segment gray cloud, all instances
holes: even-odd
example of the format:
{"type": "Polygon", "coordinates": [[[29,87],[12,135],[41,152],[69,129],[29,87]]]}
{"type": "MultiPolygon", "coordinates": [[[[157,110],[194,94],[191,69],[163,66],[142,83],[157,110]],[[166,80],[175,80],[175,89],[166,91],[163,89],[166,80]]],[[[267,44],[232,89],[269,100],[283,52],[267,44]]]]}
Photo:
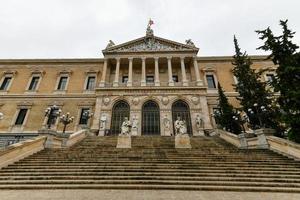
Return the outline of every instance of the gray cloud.
{"type": "Polygon", "coordinates": [[[101,51],[106,45],[109,38],[118,43],[125,42],[144,35],[146,26],[150,16],[155,22],[153,27],[155,35],[180,42],[183,42],[190,37],[200,49],[199,56],[220,55],[233,55],[233,34],[236,34],[243,50],[247,50],[248,54],[258,54],[265,53],[255,50],[261,43],[254,30],[263,29],[269,26],[278,34],[280,30],[278,24],[280,19],[289,19],[289,26],[297,33],[294,40],[299,46],[300,36],[300,16],[299,12],[300,2],[296,0],[254,0],[250,1],[230,0],[225,1],[219,0],[151,0],[84,0],[28,0],[24,1],[16,0],[0,0],[0,58],[71,58],[102,57],[101,51]]]}

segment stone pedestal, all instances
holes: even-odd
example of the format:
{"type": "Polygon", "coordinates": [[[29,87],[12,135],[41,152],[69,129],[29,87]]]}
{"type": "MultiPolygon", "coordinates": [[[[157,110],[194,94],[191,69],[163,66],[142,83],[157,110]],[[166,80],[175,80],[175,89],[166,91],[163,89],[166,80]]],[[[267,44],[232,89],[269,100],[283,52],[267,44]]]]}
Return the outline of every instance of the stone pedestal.
{"type": "Polygon", "coordinates": [[[187,134],[181,135],[179,134],[175,136],[175,148],[191,148],[190,139],[189,135],[187,134]]]}
{"type": "Polygon", "coordinates": [[[136,128],[132,128],[131,131],[131,135],[133,136],[137,136],[138,134],[138,129],[136,128]]]}
{"type": "Polygon", "coordinates": [[[269,144],[268,144],[266,136],[271,135],[272,135],[276,132],[275,131],[274,129],[264,128],[262,129],[258,129],[254,131],[255,135],[257,136],[258,140],[257,148],[262,149],[269,149],[269,144]]]}
{"type": "Polygon", "coordinates": [[[115,148],[131,148],[131,136],[129,135],[119,135],[118,138],[117,143],[117,147],[115,148]]]}
{"type": "Polygon", "coordinates": [[[238,135],[238,138],[240,142],[240,147],[238,148],[243,149],[248,149],[248,145],[247,140],[244,133],[242,133],[238,135]]]}
{"type": "Polygon", "coordinates": [[[205,136],[204,131],[204,129],[200,129],[194,132],[194,136],[205,136]]]}
{"type": "Polygon", "coordinates": [[[98,133],[98,136],[105,136],[105,130],[104,129],[100,129],[98,133]]]}

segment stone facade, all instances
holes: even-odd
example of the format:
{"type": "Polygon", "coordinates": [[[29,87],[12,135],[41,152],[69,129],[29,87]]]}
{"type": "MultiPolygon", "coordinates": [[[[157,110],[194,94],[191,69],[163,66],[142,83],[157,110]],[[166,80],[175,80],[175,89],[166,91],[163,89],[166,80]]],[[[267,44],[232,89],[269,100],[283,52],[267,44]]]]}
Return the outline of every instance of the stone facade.
{"type": "MultiPolygon", "coordinates": [[[[191,128],[193,135],[197,135],[195,118],[198,114],[202,117],[204,124],[204,131],[214,128],[214,121],[211,116],[213,109],[217,104],[217,87],[209,87],[208,78],[213,78],[214,85],[221,84],[232,103],[237,106],[236,95],[233,88],[235,81],[232,72],[232,57],[197,57],[198,49],[190,42],[184,44],[160,38],[150,34],[144,37],[121,44],[116,46],[112,41],[103,52],[104,58],[100,59],[44,59],[0,60],[0,86],[4,87],[0,92],[0,112],[4,113],[4,117],[0,122],[0,132],[5,133],[9,132],[16,133],[33,133],[42,128],[44,117],[44,110],[51,105],[57,105],[64,113],[68,112],[75,117],[74,122],[67,127],[67,131],[71,132],[81,129],[83,125],[79,125],[82,108],[90,109],[94,114],[87,124],[95,133],[101,133],[100,123],[101,115],[106,117],[104,130],[109,130],[112,124],[112,113],[116,102],[123,100],[130,105],[130,120],[135,116],[137,123],[136,135],[142,135],[143,117],[143,104],[150,100],[156,103],[159,108],[160,135],[173,135],[172,104],[180,99],[188,105],[191,122],[191,128]],[[21,109],[28,109],[21,124],[15,124],[21,109]],[[61,77],[65,77],[65,88],[59,90],[61,77]],[[33,77],[39,77],[34,90],[30,89],[33,83],[33,77]],[[166,119],[170,120],[170,130],[166,129],[165,124],[166,119]],[[9,78],[9,83],[5,85],[5,79],[9,78]],[[89,76],[93,79],[92,86],[90,82],[89,76]]],[[[254,69],[269,68],[265,74],[273,74],[275,69],[271,61],[267,60],[265,56],[252,56],[254,69]]],[[[63,126],[57,122],[54,129],[61,131],[63,126]]]]}

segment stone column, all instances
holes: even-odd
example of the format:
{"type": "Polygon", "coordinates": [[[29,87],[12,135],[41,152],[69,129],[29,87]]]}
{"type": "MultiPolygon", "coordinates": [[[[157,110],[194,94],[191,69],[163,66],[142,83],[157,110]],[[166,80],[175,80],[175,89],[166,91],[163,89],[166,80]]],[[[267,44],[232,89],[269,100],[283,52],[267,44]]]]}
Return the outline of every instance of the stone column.
{"type": "Polygon", "coordinates": [[[168,74],[169,80],[168,85],[170,86],[174,86],[174,84],[172,72],[172,65],[171,61],[172,57],[167,57],[168,63],[168,74]]]}
{"type": "Polygon", "coordinates": [[[193,57],[194,67],[196,79],[196,85],[199,86],[203,86],[203,81],[201,80],[198,67],[197,58],[196,56],[193,57]]]}
{"type": "Polygon", "coordinates": [[[102,74],[100,84],[99,86],[101,87],[105,87],[105,82],[107,67],[107,59],[104,59],[104,62],[102,74]]]}
{"type": "Polygon", "coordinates": [[[182,80],[183,86],[188,86],[188,82],[186,76],[186,72],[185,68],[184,57],[180,57],[181,62],[181,66],[182,80]]]}
{"type": "Polygon", "coordinates": [[[155,86],[160,86],[159,73],[159,62],[158,64],[159,57],[154,57],[155,61],[155,86]]]}
{"type": "Polygon", "coordinates": [[[142,58],[142,69],[141,82],[141,86],[146,86],[146,57],[142,57],[141,60],[142,58]]]}
{"type": "Polygon", "coordinates": [[[115,76],[113,84],[114,87],[117,87],[119,84],[119,77],[120,63],[120,58],[116,58],[116,65],[115,76]]]}
{"type": "Polygon", "coordinates": [[[128,86],[132,86],[132,74],[133,76],[132,72],[133,62],[133,58],[131,57],[128,58],[129,62],[128,77],[127,87],[128,86]]]}

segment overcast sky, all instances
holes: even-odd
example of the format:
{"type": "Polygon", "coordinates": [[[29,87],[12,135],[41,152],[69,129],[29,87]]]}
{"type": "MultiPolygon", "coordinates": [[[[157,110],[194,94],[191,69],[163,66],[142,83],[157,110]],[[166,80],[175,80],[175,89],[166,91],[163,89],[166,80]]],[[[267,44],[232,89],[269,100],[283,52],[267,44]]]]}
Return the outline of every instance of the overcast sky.
{"type": "Polygon", "coordinates": [[[262,44],[254,30],[267,28],[269,26],[278,34],[280,30],[278,23],[280,19],[289,19],[289,27],[297,32],[294,41],[300,46],[300,0],[294,0],[165,0],[0,0],[0,58],[96,58],[103,57],[101,51],[110,39],[118,44],[144,36],[147,23],[150,17],[154,22],[153,29],[155,35],[179,42],[183,42],[190,37],[200,49],[198,56],[220,56],[233,54],[233,35],[236,34],[239,40],[241,48],[251,54],[263,54],[255,49],[262,44]]]}

